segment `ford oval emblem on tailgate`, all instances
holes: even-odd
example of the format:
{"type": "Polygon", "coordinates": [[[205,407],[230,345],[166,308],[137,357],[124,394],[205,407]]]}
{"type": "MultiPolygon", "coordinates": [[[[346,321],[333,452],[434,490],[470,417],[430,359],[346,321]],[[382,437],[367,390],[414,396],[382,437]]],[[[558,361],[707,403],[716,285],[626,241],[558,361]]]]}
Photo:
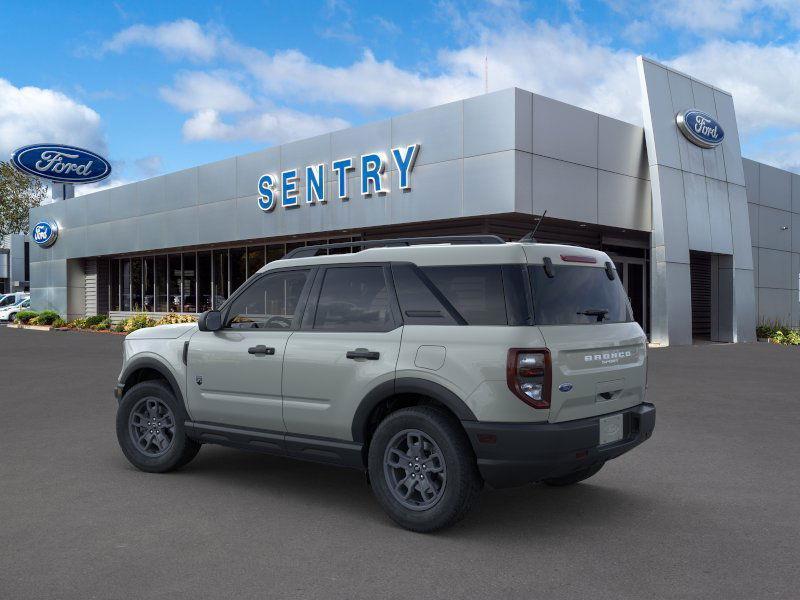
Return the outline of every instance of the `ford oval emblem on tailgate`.
{"type": "Polygon", "coordinates": [[[571,383],[563,383],[558,386],[559,391],[564,392],[568,392],[572,390],[573,386],[571,383]]]}

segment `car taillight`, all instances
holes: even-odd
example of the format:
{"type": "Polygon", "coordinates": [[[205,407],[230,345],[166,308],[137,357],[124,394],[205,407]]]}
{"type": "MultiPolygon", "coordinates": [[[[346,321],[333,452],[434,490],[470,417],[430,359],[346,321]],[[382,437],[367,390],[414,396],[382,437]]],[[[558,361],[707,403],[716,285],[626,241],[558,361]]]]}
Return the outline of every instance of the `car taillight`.
{"type": "Polygon", "coordinates": [[[526,404],[538,409],[550,408],[551,382],[551,367],[550,354],[547,349],[525,349],[513,348],[508,351],[507,368],[507,381],[509,389],[526,404]]]}

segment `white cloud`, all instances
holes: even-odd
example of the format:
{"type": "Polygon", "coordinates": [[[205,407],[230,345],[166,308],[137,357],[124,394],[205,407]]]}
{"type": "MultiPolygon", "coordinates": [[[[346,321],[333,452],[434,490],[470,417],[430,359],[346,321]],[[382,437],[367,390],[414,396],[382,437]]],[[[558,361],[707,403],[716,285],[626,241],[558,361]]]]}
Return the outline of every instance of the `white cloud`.
{"type": "Polygon", "coordinates": [[[216,140],[233,141],[247,139],[277,143],[310,137],[349,126],[348,122],[341,119],[309,114],[284,108],[244,116],[233,122],[225,122],[218,111],[210,109],[198,111],[184,123],[183,134],[186,139],[195,141],[204,140],[216,140]]]}
{"type": "Polygon", "coordinates": [[[175,21],[154,26],[142,25],[134,25],[119,32],[115,35],[102,46],[102,51],[121,52],[132,46],[142,46],[155,48],[169,56],[175,58],[185,57],[202,61],[207,61],[213,58],[217,53],[220,36],[217,32],[209,30],[204,31],[198,23],[189,19],[181,19],[175,21]]]}
{"type": "Polygon", "coordinates": [[[164,168],[163,159],[160,155],[149,155],[135,160],[134,163],[138,170],[147,177],[152,177],[162,172],[164,168]]]}
{"type": "Polygon", "coordinates": [[[675,68],[730,92],[733,96],[740,129],[744,131],[755,131],[773,127],[800,127],[800,106],[796,100],[800,83],[800,43],[781,46],[760,46],[747,42],[713,41],[668,62],[675,68]]]}
{"type": "Polygon", "coordinates": [[[75,145],[96,151],[102,154],[106,153],[106,145],[99,114],[87,106],[79,103],[62,93],[54,90],[29,86],[18,88],[5,79],[0,79],[0,158],[5,160],[15,148],[32,143],[45,142],[75,145]]]}
{"type": "Polygon", "coordinates": [[[219,72],[209,73],[196,71],[179,73],[176,77],[173,86],[161,88],[160,93],[162,98],[180,110],[186,112],[208,109],[224,112],[236,112],[243,111],[253,108],[254,104],[252,98],[225,74],[219,72]]]}

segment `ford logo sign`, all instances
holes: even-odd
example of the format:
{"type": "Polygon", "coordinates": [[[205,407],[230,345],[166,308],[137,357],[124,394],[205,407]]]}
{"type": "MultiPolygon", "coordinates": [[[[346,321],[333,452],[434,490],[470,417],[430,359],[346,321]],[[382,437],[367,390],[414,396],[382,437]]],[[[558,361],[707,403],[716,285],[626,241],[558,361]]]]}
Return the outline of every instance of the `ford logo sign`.
{"type": "Polygon", "coordinates": [[[58,236],[58,226],[56,222],[52,221],[40,221],[34,225],[31,231],[31,236],[34,242],[38,245],[45,248],[52,246],[55,242],[58,236]]]}
{"type": "Polygon", "coordinates": [[[706,113],[695,109],[681,111],[676,117],[676,121],[680,130],[687,139],[696,145],[702,148],[713,148],[719,145],[724,139],[724,131],[717,121],[713,117],[706,113]]]}
{"type": "Polygon", "coordinates": [[[27,174],[52,181],[64,183],[79,184],[95,182],[108,177],[111,172],[111,165],[107,160],[92,152],[78,147],[49,144],[36,144],[17,149],[12,156],[12,162],[16,168],[27,174]]]}
{"type": "Polygon", "coordinates": [[[572,390],[574,386],[570,383],[563,383],[558,386],[559,391],[564,392],[568,392],[572,390]]]}

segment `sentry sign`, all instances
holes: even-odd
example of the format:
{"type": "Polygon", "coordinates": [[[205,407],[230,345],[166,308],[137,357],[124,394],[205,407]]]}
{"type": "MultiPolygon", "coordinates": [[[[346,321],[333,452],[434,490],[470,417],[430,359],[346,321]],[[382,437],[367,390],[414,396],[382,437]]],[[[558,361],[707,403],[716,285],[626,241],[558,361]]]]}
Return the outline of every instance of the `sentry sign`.
{"type": "Polygon", "coordinates": [[[389,192],[388,173],[393,166],[397,168],[399,189],[404,190],[411,190],[411,174],[419,149],[419,143],[392,149],[389,157],[379,152],[363,154],[358,158],[351,157],[334,160],[330,164],[322,163],[307,166],[303,169],[294,168],[282,171],[279,175],[268,173],[261,176],[258,182],[258,206],[265,212],[272,211],[278,203],[284,208],[296,208],[304,204],[325,203],[334,198],[345,202],[354,193],[359,193],[363,196],[382,195],[389,192]],[[360,189],[351,191],[347,175],[356,169],[356,164],[361,168],[360,189]],[[332,176],[332,187],[327,187],[329,172],[332,176]],[[304,185],[304,191],[301,195],[301,180],[304,185]]]}
{"type": "Polygon", "coordinates": [[[18,169],[24,173],[48,180],[62,183],[79,184],[97,182],[109,176],[111,172],[111,166],[108,161],[94,152],[73,146],[50,144],[35,144],[17,149],[12,156],[12,163],[18,169]]]}

